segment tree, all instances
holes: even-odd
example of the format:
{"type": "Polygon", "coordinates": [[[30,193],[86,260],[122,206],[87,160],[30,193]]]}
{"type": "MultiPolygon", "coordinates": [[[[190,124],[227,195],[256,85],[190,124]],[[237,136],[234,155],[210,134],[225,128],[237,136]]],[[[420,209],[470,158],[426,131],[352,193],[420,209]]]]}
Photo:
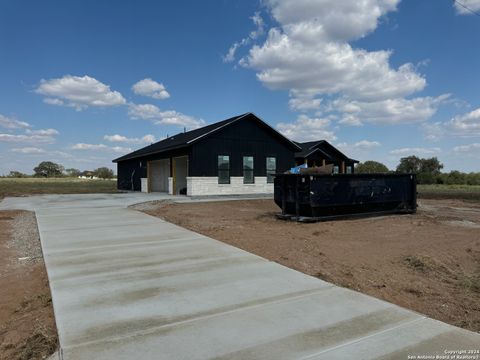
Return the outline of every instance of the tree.
{"type": "Polygon", "coordinates": [[[468,184],[467,183],[467,174],[454,170],[447,174],[443,174],[442,179],[444,184],[453,185],[453,184],[458,185],[468,184]]]}
{"type": "Polygon", "coordinates": [[[112,179],[114,176],[114,171],[106,167],[101,167],[99,168],[94,170],[94,173],[96,177],[103,179],[112,179]]]}
{"type": "Polygon", "coordinates": [[[50,161],[42,161],[38,166],[33,169],[36,177],[62,177],[63,175],[64,168],[62,165],[54,163],[50,161]]]}
{"type": "Polygon", "coordinates": [[[81,175],[81,171],[78,169],[72,168],[68,168],[70,169],[66,169],[65,171],[68,177],[77,177],[81,175]]]}
{"type": "Polygon", "coordinates": [[[409,156],[400,159],[400,162],[396,169],[396,172],[405,173],[419,173],[421,170],[421,159],[415,156],[409,156]]]}
{"type": "Polygon", "coordinates": [[[400,162],[396,170],[397,172],[406,173],[417,173],[417,182],[421,184],[432,184],[437,182],[440,178],[441,170],[443,166],[436,157],[426,159],[412,156],[401,158],[400,162]]]}
{"type": "Polygon", "coordinates": [[[478,173],[470,172],[472,173],[467,174],[467,184],[472,185],[480,185],[480,173],[476,172],[478,173]]]}
{"type": "Polygon", "coordinates": [[[29,176],[21,172],[17,171],[13,170],[15,171],[10,171],[7,177],[12,178],[25,178],[29,176]]]}
{"type": "Polygon", "coordinates": [[[421,172],[424,173],[429,173],[435,175],[439,175],[443,166],[436,157],[431,157],[433,158],[425,159],[421,159],[421,172]]]}
{"type": "Polygon", "coordinates": [[[363,163],[358,163],[355,168],[355,172],[358,173],[385,173],[389,172],[389,169],[383,164],[379,162],[368,160],[370,161],[366,161],[363,163]]]}

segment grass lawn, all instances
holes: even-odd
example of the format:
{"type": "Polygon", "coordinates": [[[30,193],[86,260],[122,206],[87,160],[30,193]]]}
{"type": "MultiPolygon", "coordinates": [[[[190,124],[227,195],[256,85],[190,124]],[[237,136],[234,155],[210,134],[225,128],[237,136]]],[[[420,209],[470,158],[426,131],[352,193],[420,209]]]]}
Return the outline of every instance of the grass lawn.
{"type": "Polygon", "coordinates": [[[442,199],[456,199],[473,200],[480,201],[480,185],[439,185],[436,184],[432,185],[418,185],[417,188],[419,198],[442,199]]]}
{"type": "Polygon", "coordinates": [[[0,199],[7,196],[21,196],[37,194],[51,194],[84,193],[112,193],[117,192],[115,180],[91,180],[72,178],[0,178],[0,199]]]}

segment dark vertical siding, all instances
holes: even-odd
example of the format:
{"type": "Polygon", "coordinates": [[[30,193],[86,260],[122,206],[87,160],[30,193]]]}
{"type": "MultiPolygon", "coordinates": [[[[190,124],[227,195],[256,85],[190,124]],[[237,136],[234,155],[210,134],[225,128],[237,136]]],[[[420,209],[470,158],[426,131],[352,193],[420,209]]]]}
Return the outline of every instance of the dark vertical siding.
{"type": "Polygon", "coordinates": [[[133,190],[137,191],[141,190],[141,178],[147,176],[147,163],[142,159],[134,159],[130,160],[122,161],[117,163],[117,188],[120,190],[133,190]],[[133,178],[133,184],[131,183],[133,178]]]}
{"type": "Polygon", "coordinates": [[[294,166],[294,150],[286,141],[266,127],[253,118],[243,119],[216,132],[193,144],[189,168],[190,172],[190,176],[217,176],[217,155],[230,155],[230,176],[243,176],[243,156],[254,156],[254,176],[266,176],[266,157],[272,156],[277,158],[277,171],[282,172],[294,166]]]}

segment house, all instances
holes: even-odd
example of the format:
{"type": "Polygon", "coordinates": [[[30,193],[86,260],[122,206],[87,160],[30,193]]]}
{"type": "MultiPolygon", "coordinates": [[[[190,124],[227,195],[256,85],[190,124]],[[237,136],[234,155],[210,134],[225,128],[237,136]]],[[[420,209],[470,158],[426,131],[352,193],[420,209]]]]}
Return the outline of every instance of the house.
{"type": "Polygon", "coordinates": [[[117,164],[117,181],[118,189],[127,190],[137,190],[192,195],[273,193],[273,174],[287,170],[295,163],[294,154],[302,148],[278,132],[252,113],[246,113],[197,129],[177,134],[114,160],[117,164]]]}
{"type": "Polygon", "coordinates": [[[354,173],[354,164],[360,162],[348,157],[324,139],[319,141],[314,141],[302,143],[295,142],[302,150],[295,153],[295,162],[297,166],[306,163],[309,167],[320,166],[324,166],[328,164],[333,164],[333,173],[345,173],[349,174],[354,173]]]}
{"type": "Polygon", "coordinates": [[[253,113],[246,113],[197,129],[180,133],[113,160],[117,165],[117,185],[119,190],[127,190],[153,192],[167,192],[171,194],[185,194],[190,196],[207,195],[273,193],[274,174],[286,171],[295,165],[295,161],[314,161],[319,166],[323,158],[327,163],[335,162],[341,170],[353,165],[354,160],[348,158],[328,143],[317,141],[319,148],[312,153],[307,145],[292,141],[278,132],[253,113]],[[326,154],[322,158],[316,158],[317,152],[326,154]]]}
{"type": "Polygon", "coordinates": [[[80,174],[79,178],[84,179],[97,179],[94,172],[92,171],[85,170],[80,174]]]}

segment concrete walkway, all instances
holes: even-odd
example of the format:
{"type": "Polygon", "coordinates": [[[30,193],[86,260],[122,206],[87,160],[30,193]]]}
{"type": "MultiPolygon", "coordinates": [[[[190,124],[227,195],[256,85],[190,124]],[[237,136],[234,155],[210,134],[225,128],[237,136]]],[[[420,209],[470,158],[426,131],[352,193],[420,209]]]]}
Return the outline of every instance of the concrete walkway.
{"type": "Polygon", "coordinates": [[[130,204],[167,197],[138,194],[116,194],[112,195],[62,195],[4,199],[0,208],[24,208],[36,211],[43,249],[51,288],[63,359],[116,359],[189,359],[407,359],[407,355],[424,355],[443,354],[445,350],[479,349],[480,335],[447,325],[391,304],[325,282],[161,220],[127,208],[130,204]]]}

